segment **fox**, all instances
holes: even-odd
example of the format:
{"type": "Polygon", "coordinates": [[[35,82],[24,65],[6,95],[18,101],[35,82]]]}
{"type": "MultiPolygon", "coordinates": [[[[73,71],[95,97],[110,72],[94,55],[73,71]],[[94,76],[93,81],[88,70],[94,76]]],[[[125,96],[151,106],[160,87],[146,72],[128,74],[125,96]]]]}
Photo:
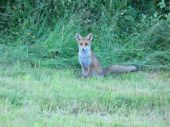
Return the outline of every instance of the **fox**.
{"type": "Polygon", "coordinates": [[[91,45],[93,37],[93,35],[94,34],[90,33],[85,37],[82,36],[78,33],[76,33],[75,37],[78,44],[78,60],[81,66],[81,70],[83,78],[84,77],[97,76],[102,77],[108,75],[108,74],[121,73],[133,72],[138,70],[138,67],[136,66],[129,66],[113,65],[109,67],[103,68],[98,60],[95,56],[93,52],[92,53],[91,45]]]}

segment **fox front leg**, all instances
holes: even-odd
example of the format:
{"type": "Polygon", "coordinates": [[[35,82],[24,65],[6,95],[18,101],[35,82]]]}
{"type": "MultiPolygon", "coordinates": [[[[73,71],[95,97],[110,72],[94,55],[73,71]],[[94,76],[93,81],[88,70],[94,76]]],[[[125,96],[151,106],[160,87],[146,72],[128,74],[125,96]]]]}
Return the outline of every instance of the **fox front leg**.
{"type": "Polygon", "coordinates": [[[89,67],[82,67],[82,76],[86,78],[87,77],[89,76],[89,67]]]}

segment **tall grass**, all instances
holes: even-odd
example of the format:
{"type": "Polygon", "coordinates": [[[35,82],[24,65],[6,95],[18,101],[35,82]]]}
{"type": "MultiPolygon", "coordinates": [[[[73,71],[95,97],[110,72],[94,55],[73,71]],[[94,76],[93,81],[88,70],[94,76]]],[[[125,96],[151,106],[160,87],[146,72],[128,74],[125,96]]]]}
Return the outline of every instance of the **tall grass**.
{"type": "Polygon", "coordinates": [[[48,1],[40,0],[37,1],[15,0],[13,1],[2,1],[1,6],[1,20],[0,24],[1,30],[0,32],[1,36],[0,41],[0,62],[6,64],[16,63],[17,61],[29,63],[33,66],[42,65],[53,67],[74,67],[78,66],[77,57],[77,46],[74,35],[78,32],[85,36],[90,32],[94,33],[94,38],[92,45],[94,52],[104,66],[107,66],[111,64],[136,64],[147,67],[154,68],[170,68],[170,40],[169,36],[170,30],[170,15],[164,15],[168,20],[159,20],[159,16],[156,12],[156,6],[153,1],[143,4],[138,3],[138,6],[129,1],[105,1],[101,0],[99,1],[85,0],[83,1],[79,0],[73,1],[63,0],[52,0],[48,1]],[[145,5],[150,5],[149,7],[145,5]]]}

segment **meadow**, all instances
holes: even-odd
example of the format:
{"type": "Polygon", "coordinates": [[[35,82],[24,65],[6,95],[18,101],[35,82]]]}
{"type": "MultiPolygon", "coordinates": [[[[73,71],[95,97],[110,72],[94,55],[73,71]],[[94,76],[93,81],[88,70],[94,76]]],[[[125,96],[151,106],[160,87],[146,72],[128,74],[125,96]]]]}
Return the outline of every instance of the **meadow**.
{"type": "Polygon", "coordinates": [[[86,0],[35,0],[1,0],[0,3],[0,127],[170,127],[170,37],[170,4],[168,0],[86,0]],[[80,33],[83,37],[89,33],[93,33],[92,49],[104,68],[111,64],[131,65],[138,65],[140,69],[138,72],[123,74],[115,74],[100,78],[95,77],[85,78],[80,77],[80,66],[78,62],[77,55],[78,49],[75,37],[75,33],[80,33]]]}
{"type": "Polygon", "coordinates": [[[27,65],[23,66],[19,65],[3,67],[0,68],[0,126],[3,127],[52,127],[119,127],[169,127],[170,123],[170,73],[168,72],[152,71],[146,72],[138,71],[140,72],[118,75],[112,75],[102,78],[98,78],[94,77],[85,79],[79,77],[79,73],[72,69],[52,69],[39,67],[33,68],[27,65]]]}

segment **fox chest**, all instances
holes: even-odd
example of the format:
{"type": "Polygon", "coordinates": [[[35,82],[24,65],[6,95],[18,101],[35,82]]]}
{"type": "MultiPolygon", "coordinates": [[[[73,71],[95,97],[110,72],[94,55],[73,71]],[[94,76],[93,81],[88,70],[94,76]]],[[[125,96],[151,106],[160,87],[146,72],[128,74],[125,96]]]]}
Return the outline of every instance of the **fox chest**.
{"type": "Polygon", "coordinates": [[[79,54],[79,59],[78,57],[80,65],[81,65],[85,67],[89,67],[91,65],[92,61],[91,56],[88,54],[79,54]]]}

